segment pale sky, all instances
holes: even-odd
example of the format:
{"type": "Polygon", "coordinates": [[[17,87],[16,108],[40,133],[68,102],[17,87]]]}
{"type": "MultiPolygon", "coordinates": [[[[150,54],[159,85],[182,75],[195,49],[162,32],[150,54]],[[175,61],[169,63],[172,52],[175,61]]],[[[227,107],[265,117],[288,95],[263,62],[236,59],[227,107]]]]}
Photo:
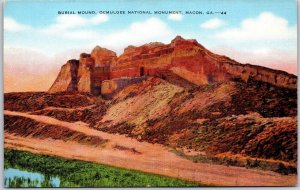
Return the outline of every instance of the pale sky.
{"type": "MultiPolygon", "coordinates": [[[[172,0],[157,1],[153,0],[138,1],[134,0],[120,0],[110,1],[106,0],[94,1],[6,1],[4,8],[4,64],[9,66],[9,72],[13,72],[17,68],[24,66],[36,68],[21,72],[33,72],[40,67],[44,74],[51,70],[57,71],[61,65],[74,56],[83,51],[89,53],[96,44],[115,51],[119,54],[129,45],[139,45],[155,41],[167,43],[177,35],[181,35],[185,38],[193,38],[210,50],[219,54],[224,54],[242,63],[249,63],[284,70],[291,73],[297,74],[297,13],[296,0],[242,0],[230,0],[226,1],[220,0],[192,0],[188,1],[172,0]],[[133,15],[99,14],[99,11],[141,11],[181,11],[182,14],[139,14],[133,15]],[[87,15],[59,15],[57,11],[95,11],[97,14],[87,15]],[[205,14],[186,14],[186,11],[201,11],[205,14]],[[207,15],[205,11],[220,12],[226,10],[226,14],[215,13],[207,15]],[[26,56],[31,56],[30,62],[26,60],[26,56]],[[34,54],[40,55],[35,60],[34,54]],[[33,52],[27,54],[24,52],[33,52]]],[[[10,79],[10,84],[15,84],[14,90],[21,89],[22,82],[17,84],[17,79],[10,79]]],[[[11,78],[14,73],[7,74],[11,78]]]]}

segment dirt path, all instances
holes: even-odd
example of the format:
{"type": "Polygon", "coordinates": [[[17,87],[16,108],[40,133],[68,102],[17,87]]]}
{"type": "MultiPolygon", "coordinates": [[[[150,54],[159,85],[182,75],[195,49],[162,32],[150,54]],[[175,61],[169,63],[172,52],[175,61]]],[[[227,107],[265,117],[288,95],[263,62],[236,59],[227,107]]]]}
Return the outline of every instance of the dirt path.
{"type": "MultiPolygon", "coordinates": [[[[90,109],[96,106],[97,105],[92,104],[94,105],[85,106],[83,107],[69,108],[65,108],[59,107],[49,106],[43,109],[37,110],[35,111],[40,111],[55,110],[68,111],[72,112],[73,111],[81,111],[86,109],[90,109]]],[[[26,112],[29,113],[31,112],[26,112]]]]}
{"type": "Polygon", "coordinates": [[[89,161],[111,165],[129,169],[133,169],[194,181],[209,184],[228,186],[292,186],[296,185],[297,175],[281,175],[277,173],[269,171],[265,171],[228,166],[216,165],[201,163],[196,163],[182,158],[169,151],[161,145],[144,142],[140,142],[122,135],[110,134],[90,128],[88,128],[86,124],[81,122],[73,123],[61,121],[50,117],[37,115],[30,115],[26,113],[6,111],[4,111],[4,115],[11,115],[27,117],[43,123],[56,125],[78,131],[90,135],[99,136],[110,141],[105,146],[100,148],[81,144],[73,141],[68,141],[48,139],[40,139],[28,137],[24,138],[16,135],[5,132],[5,147],[10,148],[51,155],[55,155],[67,158],[77,159],[89,161]]]}

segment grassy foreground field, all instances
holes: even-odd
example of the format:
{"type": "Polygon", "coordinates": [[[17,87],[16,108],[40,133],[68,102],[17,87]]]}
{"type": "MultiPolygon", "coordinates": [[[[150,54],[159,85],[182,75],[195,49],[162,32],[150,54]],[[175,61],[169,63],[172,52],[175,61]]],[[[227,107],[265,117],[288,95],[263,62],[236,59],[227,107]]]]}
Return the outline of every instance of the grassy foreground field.
{"type": "Polygon", "coordinates": [[[199,186],[199,184],[194,183],[168,177],[145,173],[137,171],[133,171],[89,162],[74,160],[63,159],[63,158],[34,154],[28,152],[6,149],[4,150],[4,168],[16,168],[34,172],[38,172],[45,175],[58,176],[60,179],[60,187],[178,187],[199,186]]]}

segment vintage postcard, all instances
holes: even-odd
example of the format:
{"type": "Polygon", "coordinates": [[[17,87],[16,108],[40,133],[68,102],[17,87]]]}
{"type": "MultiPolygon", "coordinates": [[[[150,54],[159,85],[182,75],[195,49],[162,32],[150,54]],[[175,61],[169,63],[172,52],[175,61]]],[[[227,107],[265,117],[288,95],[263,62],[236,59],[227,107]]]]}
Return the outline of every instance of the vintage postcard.
{"type": "Polygon", "coordinates": [[[187,187],[220,186],[297,186],[297,0],[227,0],[193,0],[189,1],[173,0],[158,1],[154,0],[97,0],[63,0],[26,1],[8,0],[4,2],[4,180],[4,188],[25,187],[187,187]]]}

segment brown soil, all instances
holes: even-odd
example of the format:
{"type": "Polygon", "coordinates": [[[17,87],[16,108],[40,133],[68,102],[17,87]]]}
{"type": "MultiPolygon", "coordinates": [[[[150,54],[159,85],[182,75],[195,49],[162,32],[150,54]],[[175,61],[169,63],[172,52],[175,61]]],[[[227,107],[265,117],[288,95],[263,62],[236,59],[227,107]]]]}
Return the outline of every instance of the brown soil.
{"type": "Polygon", "coordinates": [[[4,108],[5,110],[20,111],[25,112],[39,110],[43,109],[47,107],[52,107],[73,108],[87,106],[94,104],[94,101],[92,101],[88,94],[80,93],[72,93],[64,92],[51,94],[44,92],[22,92],[18,93],[4,93],[4,103],[5,101],[4,108]]]}
{"type": "Polygon", "coordinates": [[[35,120],[24,116],[4,115],[4,129],[6,132],[14,134],[23,137],[30,137],[34,138],[43,139],[50,138],[58,140],[58,139],[66,141],[76,141],[80,143],[95,146],[101,146],[107,141],[99,136],[87,135],[85,133],[79,132],[71,128],[64,128],[54,124],[50,124],[38,122],[35,120]]]}
{"type": "Polygon", "coordinates": [[[208,154],[213,155],[228,152],[235,154],[241,154],[255,158],[272,159],[286,161],[296,165],[297,161],[297,95],[296,90],[280,88],[265,83],[254,81],[250,79],[247,84],[239,81],[220,83],[198,87],[188,91],[180,89],[176,89],[172,91],[165,91],[165,96],[173,97],[169,99],[156,95],[160,90],[158,87],[164,84],[161,88],[165,89],[167,85],[161,82],[153,83],[147,81],[139,85],[132,85],[120,92],[112,102],[108,109],[113,111],[107,113],[102,120],[96,127],[100,130],[111,133],[127,134],[129,136],[140,140],[167,145],[176,148],[180,147],[198,151],[204,151],[208,154]],[[155,105],[161,105],[160,109],[154,114],[152,104],[147,103],[152,96],[156,98],[155,105]],[[128,95],[133,91],[135,96],[128,98],[128,95]],[[134,122],[138,119],[142,119],[146,122],[134,122]],[[139,109],[144,110],[141,115],[139,109]],[[144,119],[145,115],[150,115],[144,119]],[[144,91],[146,89],[149,94],[144,91]]]}
{"type": "MultiPolygon", "coordinates": [[[[80,131],[89,137],[83,135],[81,144],[93,136],[96,131],[102,131],[105,137],[110,133],[112,138],[118,134],[122,134],[135,139],[135,142],[146,143],[157,143],[173,149],[182,149],[195,153],[193,155],[178,153],[181,157],[195,162],[215,163],[274,171],[284,174],[297,174],[297,94],[296,89],[281,88],[265,83],[249,79],[247,83],[239,80],[222,82],[196,87],[187,83],[184,79],[167,73],[163,76],[151,77],[140,83],[129,85],[114,96],[112,100],[104,100],[100,97],[93,97],[87,94],[71,93],[58,93],[54,94],[42,93],[11,93],[5,94],[5,109],[12,111],[18,111],[28,113],[18,113],[18,117],[6,117],[6,133],[10,130],[17,131],[19,136],[24,135],[22,129],[17,129],[17,125],[27,124],[24,134],[33,132],[29,126],[37,126],[39,138],[50,138],[66,140],[65,134],[70,134],[73,140],[78,138],[73,130],[74,124],[69,122],[77,122],[76,126],[83,122],[84,130],[80,131]],[[67,131],[54,131],[59,125],[68,127],[67,131]],[[50,121],[45,127],[38,122],[45,123],[45,119],[50,121]],[[61,133],[60,138],[55,138],[57,133],[61,133]],[[52,134],[44,134],[48,129],[52,134]],[[87,134],[87,129],[92,130],[87,134]],[[20,116],[28,118],[26,120],[20,116]]],[[[131,145],[127,146],[122,142],[118,140],[116,144],[112,145],[107,144],[115,150],[124,153],[143,152],[131,145]]],[[[80,128],[76,127],[77,133],[80,128]]],[[[91,139],[87,141],[95,142],[91,139]]]]}
{"type": "MultiPolygon", "coordinates": [[[[297,178],[295,175],[283,175],[269,171],[265,171],[236,167],[198,163],[193,162],[182,158],[171,152],[161,145],[138,141],[121,135],[109,134],[89,128],[85,123],[70,123],[45,116],[31,115],[25,113],[5,111],[4,114],[11,117],[24,117],[39,123],[43,124],[51,125],[85,134],[88,136],[96,136],[102,139],[107,139],[108,141],[103,147],[96,147],[85,144],[81,144],[73,140],[67,141],[49,138],[23,137],[13,133],[5,129],[5,147],[10,148],[29,151],[35,153],[61,156],[67,158],[84,160],[107,164],[120,167],[165,175],[209,184],[227,186],[295,186],[297,178]],[[121,150],[115,146],[122,146],[121,150]],[[123,151],[125,150],[136,150],[134,151],[123,151]]],[[[23,128],[21,122],[19,128],[23,128]]]]}

